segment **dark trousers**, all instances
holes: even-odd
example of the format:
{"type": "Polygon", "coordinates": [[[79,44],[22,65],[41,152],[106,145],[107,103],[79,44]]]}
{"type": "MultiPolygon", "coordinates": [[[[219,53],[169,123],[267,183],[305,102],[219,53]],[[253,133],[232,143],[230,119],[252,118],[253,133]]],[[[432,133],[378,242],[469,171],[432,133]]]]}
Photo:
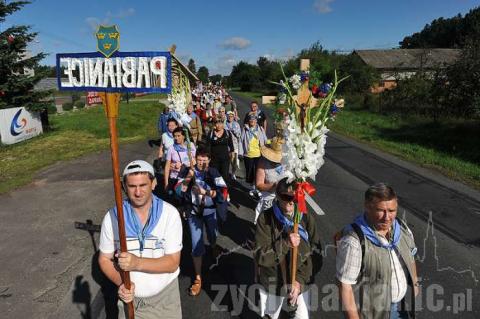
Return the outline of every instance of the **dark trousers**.
{"type": "Polygon", "coordinates": [[[250,157],[244,157],[243,160],[244,160],[245,170],[246,177],[245,178],[246,182],[250,184],[255,184],[256,170],[258,162],[260,158],[261,157],[248,158],[250,157]]]}
{"type": "Polygon", "coordinates": [[[217,158],[213,157],[211,161],[210,166],[216,168],[226,183],[227,181],[228,176],[229,172],[230,161],[228,157],[224,159],[225,158],[217,158]]]}

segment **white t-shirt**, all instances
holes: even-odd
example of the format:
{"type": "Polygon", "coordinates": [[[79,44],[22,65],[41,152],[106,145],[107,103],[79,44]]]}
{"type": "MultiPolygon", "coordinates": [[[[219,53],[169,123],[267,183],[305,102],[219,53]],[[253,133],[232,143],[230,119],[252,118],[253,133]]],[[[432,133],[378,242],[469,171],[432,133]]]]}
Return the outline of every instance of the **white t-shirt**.
{"type": "MultiPolygon", "coordinates": [[[[159,258],[167,254],[172,254],[182,250],[182,223],[178,212],[175,207],[164,201],[162,207],[162,213],[158,222],[151,234],[145,241],[145,246],[142,254],[140,254],[140,243],[138,239],[134,238],[127,238],[127,246],[128,252],[140,257],[147,258],[159,258]]],[[[158,294],[179,275],[179,267],[174,273],[168,273],[154,274],[134,271],[130,272],[131,280],[135,285],[135,297],[150,297],[158,294]]],[[[110,254],[117,250],[121,250],[118,235],[118,224],[115,215],[109,211],[105,216],[102,223],[99,248],[102,253],[106,254],[110,254]]]]}
{"type": "Polygon", "coordinates": [[[174,142],[174,140],[172,136],[171,138],[167,132],[166,132],[162,134],[162,143],[164,148],[164,152],[163,159],[166,159],[167,152],[170,147],[173,146],[174,142]]]}

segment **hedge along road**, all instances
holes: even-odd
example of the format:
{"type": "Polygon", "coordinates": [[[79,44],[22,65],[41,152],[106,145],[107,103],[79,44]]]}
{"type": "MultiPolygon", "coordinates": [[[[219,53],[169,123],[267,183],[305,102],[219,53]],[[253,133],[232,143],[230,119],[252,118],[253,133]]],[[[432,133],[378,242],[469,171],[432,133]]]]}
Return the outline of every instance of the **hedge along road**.
{"type": "MultiPolygon", "coordinates": [[[[329,298],[335,283],[335,255],[332,237],[344,225],[351,222],[356,214],[362,211],[363,201],[363,194],[367,187],[374,182],[383,181],[392,185],[399,196],[399,215],[406,218],[415,236],[418,248],[417,263],[419,274],[423,279],[420,318],[427,318],[450,318],[461,309],[461,298],[465,297],[465,301],[471,300],[470,304],[464,303],[465,309],[461,314],[461,318],[479,318],[480,306],[474,306],[480,299],[480,235],[477,229],[480,224],[480,193],[466,186],[424,169],[336,134],[330,133],[327,139],[325,164],[321,169],[314,184],[317,190],[314,199],[321,206],[326,216],[316,216],[325,249],[324,266],[315,281],[319,292],[319,303],[318,310],[322,318],[338,318],[338,314],[330,303],[329,298]],[[470,312],[468,305],[472,305],[470,312]]],[[[239,107],[244,110],[248,107],[250,100],[237,94],[232,93],[239,107]]],[[[271,110],[263,105],[264,109],[271,120],[271,110]]],[[[272,121],[270,121],[269,132],[271,137],[272,121]]]]}

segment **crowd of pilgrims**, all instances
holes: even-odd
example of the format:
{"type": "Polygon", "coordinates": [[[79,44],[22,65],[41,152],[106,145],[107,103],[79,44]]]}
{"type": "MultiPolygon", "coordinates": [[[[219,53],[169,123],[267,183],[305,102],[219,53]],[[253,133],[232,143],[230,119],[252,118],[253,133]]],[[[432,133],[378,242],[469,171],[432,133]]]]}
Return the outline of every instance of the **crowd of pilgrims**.
{"type": "MultiPolygon", "coordinates": [[[[274,135],[268,138],[266,132],[268,123],[266,113],[260,109],[257,101],[250,101],[250,108],[242,119],[235,101],[222,86],[209,85],[192,90],[192,100],[187,107],[187,114],[191,120],[187,127],[181,123],[173,110],[166,107],[158,119],[159,140],[151,140],[149,144],[158,146],[158,158],[153,162],[157,176],[162,176],[159,182],[164,199],[176,206],[185,220],[191,237],[193,263],[195,274],[188,292],[194,297],[200,294],[202,287],[202,257],[206,252],[204,238],[205,231],[214,259],[221,251],[216,245],[218,231],[226,222],[230,196],[228,192],[229,186],[239,178],[240,161],[244,166],[242,177],[249,188],[248,193],[252,200],[257,202],[253,218],[255,225],[264,211],[273,210],[275,199],[291,207],[281,207],[282,211],[293,210],[292,188],[283,178],[282,155],[282,146],[285,141],[285,122],[269,124],[274,126],[274,135]],[[285,200],[278,200],[278,196],[285,196],[285,200]]],[[[278,253],[270,254],[272,240],[270,230],[267,235],[265,225],[257,225],[257,255],[254,259],[255,269],[255,280],[261,283],[269,277],[283,276],[272,291],[266,290],[261,292],[260,297],[264,309],[262,314],[268,313],[267,304],[274,302],[282,304],[280,286],[287,283],[290,277],[285,262],[277,263],[278,253]]],[[[309,218],[301,222],[313,236],[301,244],[299,234],[283,233],[299,246],[300,255],[309,254],[311,250],[320,245],[314,226],[314,221],[309,218]]],[[[289,293],[289,300],[295,299],[299,307],[295,313],[303,318],[308,312],[305,307],[308,295],[302,294],[300,284],[289,293]]],[[[313,277],[311,261],[299,266],[304,275],[296,275],[302,285],[308,284],[313,277]]],[[[282,228],[289,229],[291,221],[283,217],[283,213],[275,211],[275,215],[282,228]]],[[[277,306],[269,316],[275,318],[281,309],[277,306]]],[[[281,248],[280,256],[288,253],[288,246],[281,248]]],[[[263,220],[261,224],[270,224],[269,220],[263,220]]]]}
{"type": "MultiPolygon", "coordinates": [[[[217,244],[218,233],[242,236],[242,245],[237,238],[231,239],[252,253],[254,273],[251,279],[256,285],[248,287],[249,310],[252,303],[261,318],[276,319],[283,314],[291,318],[309,319],[309,310],[318,309],[319,302],[314,279],[322,265],[322,249],[314,213],[306,213],[304,196],[313,185],[287,180],[282,161],[282,150],[288,138],[289,115],[276,113],[270,123],[256,101],[250,101],[250,108],[244,116],[240,116],[236,103],[221,86],[209,85],[193,90],[185,115],[174,111],[178,106],[165,109],[159,117],[158,126],[162,138],[149,143],[158,146],[158,153],[153,166],[140,159],[127,165],[123,173],[123,186],[128,199],[123,202],[125,229],[132,252],[115,252],[115,239],[117,212],[115,208],[107,213],[102,223],[99,248],[99,265],[108,278],[118,286],[119,314],[125,311],[124,303],[135,306],[135,316],[139,318],[182,318],[178,278],[181,256],[190,241],[194,273],[188,291],[191,296],[199,296],[206,276],[202,276],[202,261],[205,256],[211,256],[216,265],[221,265],[224,257],[236,250],[224,251],[217,244]],[[255,224],[254,241],[250,240],[234,211],[227,214],[231,198],[229,190],[232,194],[232,205],[240,209],[236,212],[250,213],[250,208],[256,206],[249,219],[255,224]],[[118,270],[132,271],[132,285],[127,289],[118,270]],[[241,160],[245,170],[239,175],[241,160]],[[266,135],[268,124],[271,136],[266,135]],[[250,291],[253,286],[255,297],[250,291]]],[[[417,249],[412,233],[405,222],[396,218],[398,206],[396,192],[384,182],[369,186],[365,193],[364,212],[335,234],[335,267],[339,302],[347,318],[403,319],[414,318],[415,298],[419,293],[421,285],[418,279],[415,260],[417,249]]],[[[248,265],[235,263],[231,271],[247,272],[248,265]]]]}

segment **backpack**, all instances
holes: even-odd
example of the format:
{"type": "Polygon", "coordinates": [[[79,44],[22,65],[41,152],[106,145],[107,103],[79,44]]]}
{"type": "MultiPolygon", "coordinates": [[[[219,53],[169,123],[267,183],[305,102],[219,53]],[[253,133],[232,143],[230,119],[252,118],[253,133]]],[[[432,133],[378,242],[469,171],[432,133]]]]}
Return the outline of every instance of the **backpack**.
{"type": "MultiPolygon", "coordinates": [[[[362,273],[364,267],[363,262],[365,254],[365,236],[363,232],[359,226],[355,223],[350,224],[350,225],[358,237],[360,242],[362,253],[362,261],[361,265],[360,274],[362,273]]],[[[346,229],[344,227],[343,229],[339,231],[334,234],[333,238],[335,245],[335,253],[337,248],[337,243],[345,234],[344,230],[346,229]]],[[[401,219],[397,217],[396,220],[400,223],[401,227],[405,227],[408,228],[407,224],[401,219]]]]}

